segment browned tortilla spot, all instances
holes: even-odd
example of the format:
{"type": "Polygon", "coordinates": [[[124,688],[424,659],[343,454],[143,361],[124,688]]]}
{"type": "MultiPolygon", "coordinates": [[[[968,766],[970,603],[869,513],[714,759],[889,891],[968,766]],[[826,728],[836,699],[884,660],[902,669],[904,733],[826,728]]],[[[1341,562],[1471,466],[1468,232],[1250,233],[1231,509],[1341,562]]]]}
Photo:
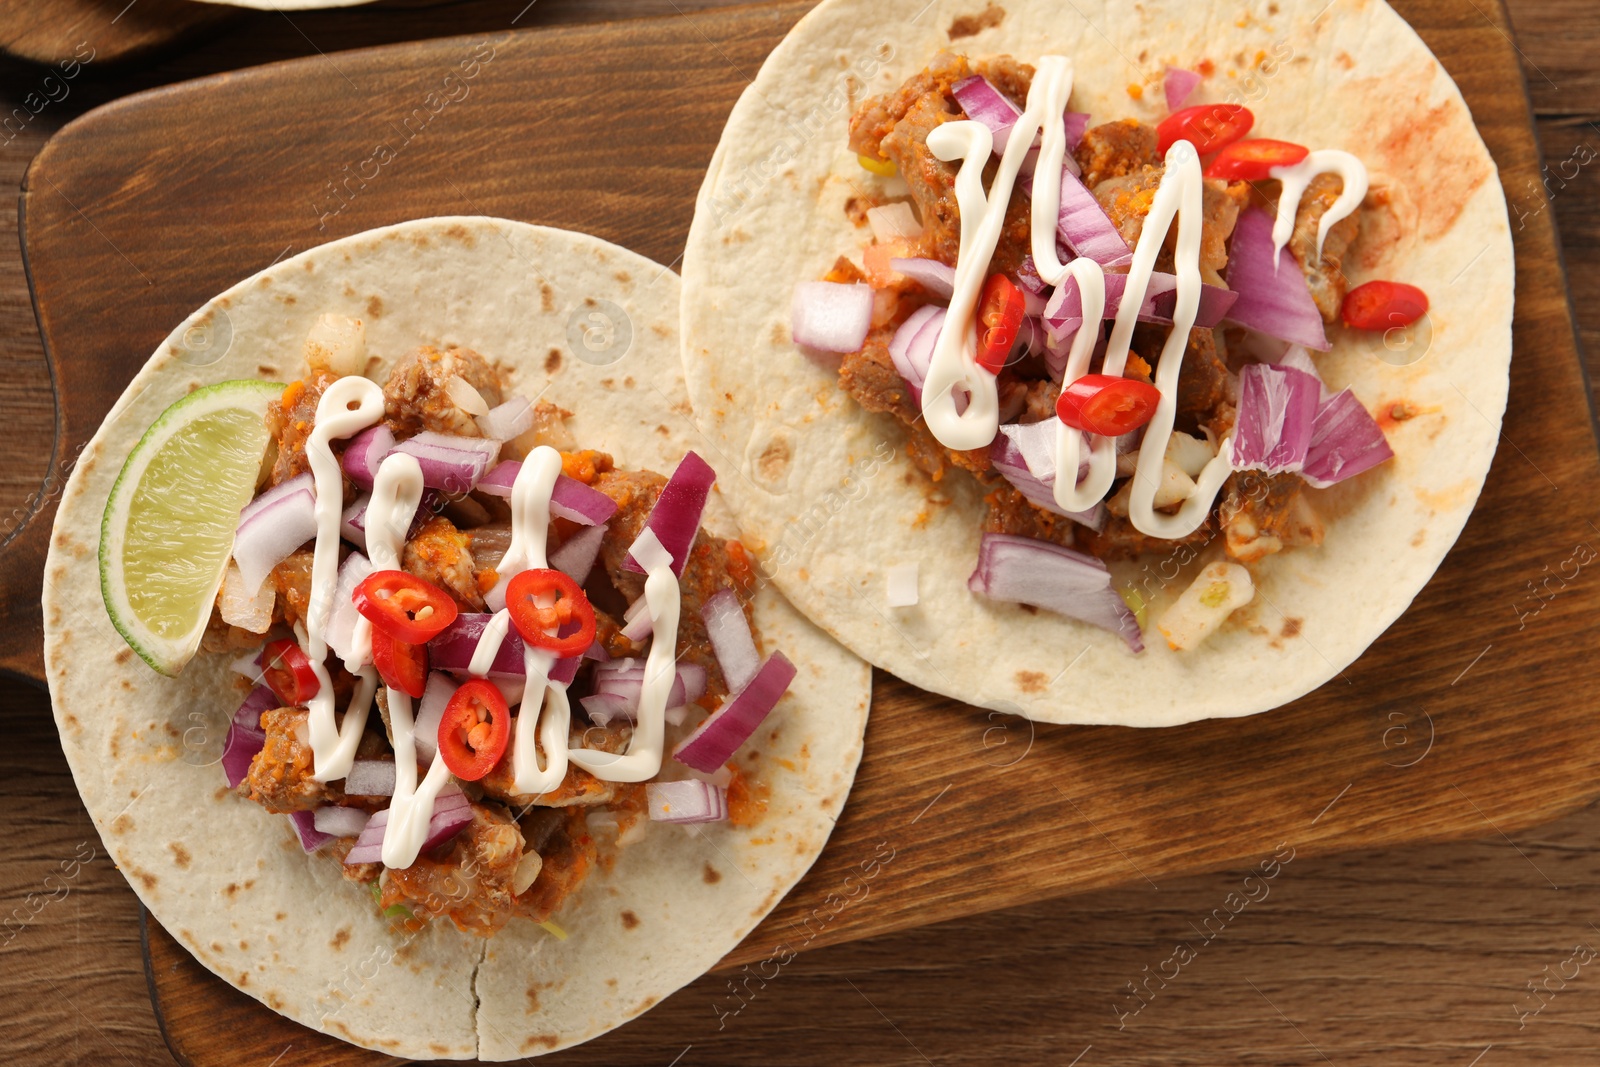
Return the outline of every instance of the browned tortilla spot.
{"type": "Polygon", "coordinates": [[[180,869],[189,867],[192,857],[186,848],[180,842],[170,842],[167,847],[174,853],[174,862],[180,869]]]}
{"type": "Polygon", "coordinates": [[[134,828],[134,820],[126,813],[121,813],[111,822],[111,830],[113,834],[122,835],[132,831],[134,828]]]}
{"type": "Polygon", "coordinates": [[[1289,617],[1284,619],[1281,631],[1281,636],[1285,638],[1291,638],[1300,634],[1303,626],[1303,620],[1295,617],[1289,617]]]}
{"type": "Polygon", "coordinates": [[[722,875],[708,862],[704,865],[703,876],[703,880],[708,884],[717,884],[721,879],[722,875]]]}
{"type": "Polygon", "coordinates": [[[526,995],[528,1000],[530,1013],[534,1013],[538,1011],[539,1007],[539,985],[536,983],[526,988],[526,995]]]}
{"type": "Polygon", "coordinates": [[[366,312],[369,318],[375,319],[380,318],[384,310],[382,299],[376,295],[372,295],[369,299],[366,306],[366,312]]]}
{"type": "Polygon", "coordinates": [[[636,914],[630,910],[623,910],[621,913],[621,920],[624,927],[631,930],[639,926],[640,921],[636,914]]]}
{"type": "Polygon", "coordinates": [[[562,362],[562,355],[559,349],[552,347],[548,352],[544,364],[544,368],[547,373],[554,374],[559,370],[562,362]]]}
{"type": "Polygon", "coordinates": [[[1016,675],[1016,684],[1022,692],[1033,694],[1041,693],[1047,688],[1048,680],[1043,673],[1029,670],[1019,670],[1016,675]]]}
{"type": "Polygon", "coordinates": [[[346,943],[348,943],[351,937],[351,930],[347,927],[342,927],[335,932],[329,943],[331,947],[337,951],[341,951],[346,943]]]}
{"type": "Polygon", "coordinates": [[[542,310],[547,313],[555,311],[554,296],[553,290],[548,283],[540,282],[541,305],[542,310]]]}
{"type": "Polygon", "coordinates": [[[989,3],[982,12],[975,15],[959,16],[952,21],[947,32],[951,41],[975,35],[983,30],[1000,25],[1006,14],[1004,9],[993,3],[989,3]]]}
{"type": "Polygon", "coordinates": [[[119,664],[126,664],[131,658],[133,653],[131,648],[123,648],[116,653],[114,657],[115,662],[119,664]]]}
{"type": "Polygon", "coordinates": [[[548,1049],[554,1049],[559,1042],[559,1038],[555,1035],[533,1035],[524,1041],[522,1047],[524,1051],[530,1050],[537,1046],[542,1046],[548,1049]]]}

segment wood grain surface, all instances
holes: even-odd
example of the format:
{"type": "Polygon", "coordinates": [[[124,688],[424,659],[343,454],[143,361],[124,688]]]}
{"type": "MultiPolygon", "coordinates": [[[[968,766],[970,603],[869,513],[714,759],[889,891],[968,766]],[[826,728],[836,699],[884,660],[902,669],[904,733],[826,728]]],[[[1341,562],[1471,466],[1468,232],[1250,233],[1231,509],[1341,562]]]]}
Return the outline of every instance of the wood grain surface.
{"type": "MultiPolygon", "coordinates": [[[[1058,890],[1004,872],[1052,873],[1082,865],[1135,887],[800,956],[719,1031],[716,1017],[739,1005],[720,978],[706,978],[638,1023],[571,1056],[574,1062],[656,1062],[710,1060],[808,1062],[824,1053],[851,1062],[988,1059],[997,1052],[1027,1062],[1067,1062],[1089,1043],[1103,1062],[1177,1062],[1202,1047],[1206,1061],[1318,1062],[1322,1055],[1388,1062],[1468,1062],[1489,1043],[1551,1063],[1593,1039],[1593,981],[1553,979],[1541,1002],[1521,987],[1559,969],[1589,927],[1577,889],[1595,882],[1591,812],[1546,835],[1316,861],[1311,854],[1352,833],[1371,841],[1427,835],[1438,808],[1481,809],[1479,834],[1510,830],[1550,800],[1501,802],[1465,734],[1487,732],[1507,779],[1531,762],[1572,774],[1566,797],[1581,796],[1592,778],[1579,736],[1520,737],[1512,721],[1537,716],[1538,679],[1580,635],[1577,587],[1545,607],[1521,642],[1512,624],[1459,679],[1483,645],[1466,650],[1450,672],[1412,664],[1425,677],[1415,690],[1391,659],[1385,677],[1355,681],[1341,719],[1298,718],[1299,708],[1252,721],[1281,728],[1173,737],[1115,766],[1075,765],[1069,807],[1038,792],[1029,768],[1090,742],[1093,731],[1040,730],[1022,763],[1000,769],[1020,748],[985,748],[982,716],[943,707],[921,712],[885,692],[881,713],[960,723],[970,761],[947,796],[931,774],[923,797],[875,785],[892,802],[871,825],[841,826],[840,842],[889,841],[898,851],[871,904],[899,923],[947,915],[974,883],[1003,880],[1025,897],[1058,890]],[[1158,824],[1166,843],[1152,847],[1152,792],[1163,782],[1249,762],[1276,763],[1234,783],[1264,789],[1262,804],[1297,811],[1296,858],[1273,883],[1273,897],[1243,912],[1137,1015],[1115,1018],[1138,1003],[1124,987],[1165,962],[1191,922],[1201,927],[1246,872],[1169,882],[1167,872],[1204,859],[1214,835],[1236,833],[1251,860],[1269,858],[1276,845],[1270,812],[1246,815],[1243,829],[1216,825],[1229,816],[1204,794],[1175,797],[1158,824]],[[973,818],[1000,791],[1019,791],[1024,812],[1055,814],[1058,833],[1029,848],[998,836],[977,859],[937,872],[923,857],[974,835],[973,818]],[[1404,704],[1433,713],[1436,745],[1415,767],[1397,738],[1420,741],[1423,724],[1404,704]],[[904,902],[908,883],[942,886],[932,909],[904,902]],[[1291,761],[1325,744],[1328,780],[1291,761]],[[1520,992],[1526,1008],[1546,1003],[1520,1030],[1511,1005],[1520,992]],[[1464,687],[1468,697],[1442,711],[1432,695],[1464,687]],[[1407,712],[1406,730],[1384,742],[1392,710],[1407,712]],[[835,1024],[830,1039],[804,1036],[820,1016],[835,1024]],[[1126,782],[1120,795],[1097,784],[1126,782]]],[[[19,739],[3,782],[29,837],[0,887],[20,911],[9,927],[1,988],[55,989],[47,1004],[20,1014],[6,1038],[18,1063],[148,1057],[149,1019],[115,998],[116,958],[127,958],[131,897],[98,848],[65,774],[41,701],[14,694],[19,739]]],[[[2,484],[21,500],[39,488],[49,408],[27,398],[44,365],[25,328],[25,296],[2,289],[6,348],[17,374],[6,381],[16,459],[2,484]]],[[[1543,502],[1513,493],[1508,506],[1474,520],[1481,553],[1462,571],[1477,580],[1432,605],[1460,618],[1541,569],[1501,573],[1490,552],[1498,537],[1528,536],[1509,510],[1543,502]]],[[[1538,177],[1531,161],[1505,175],[1524,240],[1558,213],[1595,234],[1592,173],[1551,179],[1552,202],[1517,187],[1538,177]]],[[[1594,131],[1573,118],[1572,101],[1596,101],[1587,64],[1541,55],[1528,74],[1579,87],[1541,130],[1553,176],[1594,131]]],[[[1516,380],[1507,434],[1551,474],[1536,418],[1542,398],[1581,391],[1582,382],[1553,382],[1535,398],[1516,380]]],[[[1594,510],[1580,470],[1552,473],[1569,511],[1546,510],[1551,551],[1594,510]]],[[[1459,70],[1425,23],[1424,30],[1470,95],[1506,93],[1506,70],[1459,70]]],[[[1469,12],[1433,31],[1476,47],[1498,33],[1469,12]]],[[[260,1061],[324,1062],[295,1035],[260,1061]]],[[[834,917],[820,935],[871,926],[864,903],[834,917]]],[[[11,175],[39,144],[32,128],[5,149],[11,175]]],[[[1558,58],[1586,12],[1578,11],[1544,40],[1558,58]]],[[[1561,318],[1560,294],[1534,292],[1533,310],[1561,318]]],[[[104,227],[109,201],[85,200],[85,220],[104,227]]],[[[715,22],[698,14],[682,20],[702,41],[715,22]]],[[[146,350],[136,318],[121,325],[133,350],[146,350]]],[[[261,40],[266,55],[294,44],[261,40]]],[[[1496,123],[1477,110],[1493,143],[1496,123]]],[[[213,1014],[210,1029],[234,1038],[213,1014]]],[[[1506,479],[1504,448],[1495,477],[1506,479]]]]}

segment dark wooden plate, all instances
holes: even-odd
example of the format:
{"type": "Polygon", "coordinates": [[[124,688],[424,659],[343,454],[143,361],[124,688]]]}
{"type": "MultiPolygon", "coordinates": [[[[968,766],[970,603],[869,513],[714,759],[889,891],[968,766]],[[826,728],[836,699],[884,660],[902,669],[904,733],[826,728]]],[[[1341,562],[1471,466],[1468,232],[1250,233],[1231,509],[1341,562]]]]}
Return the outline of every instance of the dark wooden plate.
{"type": "MultiPolygon", "coordinates": [[[[1600,546],[1600,465],[1550,212],[1524,208],[1517,245],[1516,351],[1503,441],[1478,509],[1456,548],[1410,610],[1351,668],[1314,694],[1270,714],[1159,731],[1029,725],[925,694],[879,673],[865,756],[849,806],[817,867],[723,966],[736,968],[781,951],[858,938],[1055,895],[1252,863],[1287,841],[1302,855],[1393,843],[1492,835],[1555,818],[1600,794],[1600,739],[1583,696],[1600,686],[1600,585],[1589,572],[1587,543],[1600,546]],[[848,899],[845,878],[883,845],[895,851],[865,900],[848,899]]],[[[500,34],[468,95],[407,136],[404,120],[478,42],[456,38],[294,61],[137,95],[91,113],[61,131],[30,168],[22,201],[24,254],[58,397],[57,473],[61,474],[152,348],[193,308],[238,279],[290,253],[370,227],[437,213],[485,213],[587,230],[670,264],[680,255],[700,178],[734,98],[807,5],[789,3],[653,20],[500,34]],[[379,143],[400,144],[394,160],[369,179],[356,174],[379,143]]],[[[151,984],[173,1051],[191,1063],[269,1062],[288,1039],[331,1064],[373,1063],[380,1058],[296,1027],[209,975],[150,923],[151,984]]],[[[1503,9],[1432,0],[1397,4],[1458,81],[1509,188],[1535,187],[1540,167],[1528,107],[1503,9]]],[[[46,506],[0,559],[0,667],[36,679],[40,676],[38,592],[50,512],[46,506]]],[[[604,1040],[567,1055],[604,1058],[604,1040]]]]}

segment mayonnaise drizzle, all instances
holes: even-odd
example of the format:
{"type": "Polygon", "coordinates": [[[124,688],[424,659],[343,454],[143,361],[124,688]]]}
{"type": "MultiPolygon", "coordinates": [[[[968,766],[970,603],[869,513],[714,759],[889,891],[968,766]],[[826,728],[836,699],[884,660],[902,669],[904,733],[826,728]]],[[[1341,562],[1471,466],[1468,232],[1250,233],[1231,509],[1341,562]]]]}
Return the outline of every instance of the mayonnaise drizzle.
{"type": "Polygon", "coordinates": [[[629,783],[646,781],[659,773],[663,759],[666,703],[676,676],[676,645],[681,604],[679,583],[672,566],[672,558],[647,526],[630,549],[632,556],[647,572],[644,594],[653,625],[653,635],[647,657],[636,722],[627,752],[621,755],[597,750],[571,749],[570,761],[602,780],[629,783]]]}
{"type": "MultiPolygon", "coordinates": [[[[437,752],[420,787],[418,782],[414,711],[410,694],[386,686],[390,730],[395,752],[396,780],[382,845],[382,859],[386,867],[403,869],[414,863],[425,840],[437,797],[450,778],[447,766],[437,752]]],[[[367,508],[366,531],[368,554],[376,570],[399,570],[405,537],[420,505],[423,486],[421,467],[413,456],[392,452],[379,466],[367,508]]],[[[359,656],[370,652],[370,621],[360,618],[353,643],[359,656]]]]}
{"type": "Polygon", "coordinates": [[[1232,471],[1227,440],[1195,480],[1197,487],[1176,513],[1157,513],[1154,508],[1154,495],[1160,486],[1165,455],[1175,416],[1178,379],[1193,324],[1197,315],[1202,282],[1199,269],[1203,214],[1203,181],[1198,155],[1190,141],[1177,141],[1166,153],[1164,174],[1143,225],[1107,351],[1105,374],[1122,374],[1139,309],[1145,297],[1157,257],[1176,217],[1179,230],[1174,257],[1177,282],[1173,324],[1160,353],[1154,383],[1160,395],[1156,411],[1145,429],[1134,474],[1128,516],[1136,529],[1148,535],[1171,539],[1191,533],[1205,520],[1215,495],[1232,471]]]}
{"type": "Polygon", "coordinates": [[[1356,156],[1341,150],[1325,149],[1311,152],[1298,164],[1271,168],[1269,174],[1281,182],[1282,187],[1272,234],[1274,242],[1274,265],[1278,263],[1278,256],[1291,237],[1300,201],[1311,181],[1320,173],[1335,173],[1342,179],[1343,187],[1340,194],[1319,220],[1316,255],[1320,261],[1326,236],[1332,226],[1347,217],[1359,207],[1367,193],[1369,180],[1365,166],[1356,156]]]}
{"type": "MultiPolygon", "coordinates": [[[[557,788],[566,775],[570,709],[564,684],[548,681],[556,657],[524,641],[525,688],[511,743],[513,786],[519,794],[543,793],[557,788]],[[538,748],[543,747],[547,764],[541,769],[538,764],[538,748]]],[[[499,581],[485,599],[497,615],[485,632],[472,660],[472,674],[486,673],[506,634],[505,626],[495,627],[504,616],[510,622],[505,607],[505,589],[511,577],[525,569],[546,567],[550,499],[563,467],[559,451],[541,444],[529,454],[519,471],[511,492],[512,539],[499,567],[499,581]]]]}
{"type": "Polygon", "coordinates": [[[313,429],[306,443],[306,455],[314,479],[316,532],[311,581],[312,591],[303,628],[297,628],[297,636],[320,683],[317,693],[308,703],[310,739],[313,753],[313,779],[320,782],[334,781],[348,774],[365,722],[376,683],[376,673],[363,669],[354,697],[341,726],[335,724],[333,687],[324,663],[327,653],[325,631],[333,606],[332,592],[336,589],[341,518],[343,509],[343,483],[339,462],[333,453],[329,441],[348,437],[377,422],[384,414],[383,391],[373,382],[360,376],[347,376],[330,383],[318,402],[313,429]]]}

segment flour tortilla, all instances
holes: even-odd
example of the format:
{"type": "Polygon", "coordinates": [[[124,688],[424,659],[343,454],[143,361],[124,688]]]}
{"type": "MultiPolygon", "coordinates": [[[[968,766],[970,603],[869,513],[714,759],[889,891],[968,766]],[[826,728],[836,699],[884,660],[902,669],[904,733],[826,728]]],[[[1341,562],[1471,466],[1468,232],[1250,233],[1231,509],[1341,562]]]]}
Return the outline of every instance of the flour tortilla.
{"type": "MultiPolygon", "coordinates": [[[[239,702],[222,657],[202,653],[175,679],[158,676],[129,651],[107,621],[94,562],[100,521],[111,483],[144,427],[193,386],[248,376],[289,381],[303,370],[301,344],[316,317],[329,312],[364,318],[370,354],[391,361],[420,344],[465,346],[504,363],[516,390],[567,407],[578,441],[611,452],[622,466],[669,472],[686,449],[706,450],[690,421],[677,356],[678,277],[665,268],[593,237],[485,217],[423,220],[349,237],[277,264],[216,298],[174,331],[125,392],[77,464],[56,519],[44,586],[48,677],[62,742],[84,801],[114,860],[153,915],[213,972],[291,1019],[367,1047],[404,1057],[505,1059],[552,1052],[612,1029],[703,973],[739,942],[813,863],[839,814],[859,760],[869,694],[869,668],[804,620],[768,584],[756,599],[757,624],[766,650],[781,648],[800,669],[791,690],[740,755],[771,788],[770,812],[755,830],[652,825],[554,917],[571,935],[565,942],[520,919],[487,942],[440,920],[413,939],[392,932],[365,887],[346,882],[328,856],[303,854],[287,819],[229,793],[217,762],[230,715],[239,702]]],[[[715,498],[709,527],[732,529],[715,498]]]]}
{"type": "MultiPolygon", "coordinates": [[[[684,363],[698,423],[743,475],[723,483],[744,532],[791,601],[859,655],[924,689],[1043,721],[1156,727],[1268,710],[1308,692],[1344,669],[1407,607],[1454,543],[1479,493],[1495,447],[1507,393],[1514,275],[1506,203],[1492,163],[1457,88],[1417,35],[1382,0],[1230,3],[1004,0],[1001,21],[952,42],[951,25],[986,8],[983,0],[826,0],[775,49],[732,113],[700,193],[683,264],[684,363]],[[1007,53],[1030,63],[1046,52],[1072,56],[1078,74],[1070,105],[1101,122],[1131,116],[1153,123],[1167,114],[1160,82],[1165,66],[1216,65],[1190,102],[1241,100],[1255,112],[1258,134],[1358,153],[1370,168],[1374,193],[1360,243],[1344,265],[1353,282],[1388,277],[1420,285],[1431,299],[1431,344],[1387,353],[1380,338],[1330,328],[1335,350],[1316,359],[1330,387],[1351,386],[1374,413],[1405,399],[1421,414],[1386,429],[1396,460],[1315,497],[1329,529],[1323,547],[1288,551],[1255,567],[1259,594],[1199,650],[1173,654],[1151,625],[1144,655],[1132,655],[1117,636],[1062,617],[986,600],[968,591],[984,511],[975,481],[958,472],[936,487],[906,459],[902,429],[890,416],[864,413],[838,386],[833,365],[807,358],[790,340],[790,301],[796,282],[821,277],[840,254],[857,255],[868,234],[846,220],[845,202],[875,184],[846,146],[848,116],[864,96],[895,88],[945,46],[974,57],[1007,53]],[[921,600],[913,609],[886,606],[886,570],[899,563],[919,566],[921,600]]],[[[1112,567],[1116,583],[1154,592],[1153,621],[1204,564],[1157,557],[1112,567]]]]}

